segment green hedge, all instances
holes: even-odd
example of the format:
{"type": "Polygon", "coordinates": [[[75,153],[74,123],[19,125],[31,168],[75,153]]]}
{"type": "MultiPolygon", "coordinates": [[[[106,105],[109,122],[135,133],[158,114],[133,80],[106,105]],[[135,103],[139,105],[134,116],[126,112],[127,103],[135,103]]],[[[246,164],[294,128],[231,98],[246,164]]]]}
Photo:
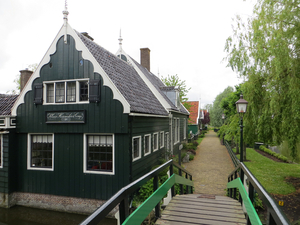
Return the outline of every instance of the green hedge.
{"type": "Polygon", "coordinates": [[[262,145],[259,147],[260,150],[279,159],[285,162],[289,161],[288,160],[287,157],[284,156],[279,154],[272,151],[266,147],[262,145]]]}

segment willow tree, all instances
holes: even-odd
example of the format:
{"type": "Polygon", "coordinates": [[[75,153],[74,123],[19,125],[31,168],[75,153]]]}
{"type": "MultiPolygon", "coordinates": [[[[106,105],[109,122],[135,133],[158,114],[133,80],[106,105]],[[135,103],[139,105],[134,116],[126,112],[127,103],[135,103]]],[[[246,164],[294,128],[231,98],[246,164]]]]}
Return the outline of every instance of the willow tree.
{"type": "Polygon", "coordinates": [[[300,94],[299,96],[300,85],[300,0],[259,0],[254,8],[253,15],[244,22],[241,17],[237,16],[233,30],[233,35],[227,39],[225,47],[227,54],[228,65],[241,76],[244,76],[246,80],[243,90],[244,97],[249,103],[249,109],[245,117],[245,131],[246,139],[249,140],[256,135],[258,139],[267,143],[279,144],[284,140],[288,141],[292,157],[296,158],[296,145],[299,141],[300,127],[300,94]]]}

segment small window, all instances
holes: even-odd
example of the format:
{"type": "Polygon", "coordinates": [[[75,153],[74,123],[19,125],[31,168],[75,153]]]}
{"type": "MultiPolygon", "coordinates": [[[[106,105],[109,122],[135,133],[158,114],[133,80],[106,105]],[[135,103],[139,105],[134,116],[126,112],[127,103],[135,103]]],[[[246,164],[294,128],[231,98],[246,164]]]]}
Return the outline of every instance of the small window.
{"type": "Polygon", "coordinates": [[[28,169],[50,170],[53,170],[53,134],[40,134],[36,135],[30,134],[28,136],[28,169]]]}
{"type": "Polygon", "coordinates": [[[5,118],[0,118],[0,126],[5,126],[5,118]]]}
{"type": "Polygon", "coordinates": [[[54,84],[52,83],[48,84],[46,86],[46,94],[47,92],[46,97],[46,102],[49,103],[54,103],[54,84]]]}
{"type": "Polygon", "coordinates": [[[133,161],[134,161],[141,158],[141,138],[140,136],[138,137],[133,137],[132,142],[132,155],[133,161]]]}
{"type": "Polygon", "coordinates": [[[0,134],[0,168],[3,168],[3,136],[4,135],[0,134]]]}
{"type": "MultiPolygon", "coordinates": [[[[54,82],[50,82],[48,81],[44,82],[45,88],[44,93],[43,93],[46,99],[45,104],[55,104],[53,103],[64,104],[84,103],[88,103],[89,97],[89,80],[85,80],[79,79],[81,80],[70,80],[54,82]]],[[[95,100],[100,101],[100,94],[95,97],[99,97],[95,100]]],[[[100,93],[100,84],[99,87],[96,91],[99,91],[96,93],[100,93]]],[[[97,80],[98,84],[100,83],[100,80],[97,80]]]]}
{"type": "Polygon", "coordinates": [[[85,154],[84,161],[85,160],[84,164],[85,166],[84,172],[89,173],[107,173],[111,174],[113,173],[114,163],[114,156],[113,135],[85,135],[85,140],[86,144],[85,151],[84,156],[85,154]]]}
{"type": "Polygon", "coordinates": [[[186,120],[184,117],[183,122],[183,138],[186,139],[186,132],[187,132],[186,128],[187,128],[186,120]]]}
{"type": "Polygon", "coordinates": [[[167,151],[170,151],[170,143],[169,136],[169,132],[166,132],[165,134],[166,148],[167,151]]]}
{"type": "Polygon", "coordinates": [[[163,148],[164,146],[164,132],[162,132],[164,131],[160,132],[160,148],[163,148]]]}
{"type": "Polygon", "coordinates": [[[75,102],[76,100],[76,82],[74,81],[70,82],[67,82],[67,102],[75,102]]]}
{"type": "Polygon", "coordinates": [[[65,83],[63,82],[59,82],[61,83],[56,83],[55,86],[55,99],[56,103],[63,103],[65,99],[65,83]]]}
{"type": "Polygon", "coordinates": [[[80,87],[80,94],[79,92],[80,101],[88,101],[88,81],[81,81],[80,83],[79,81],[80,87]]]}
{"type": "Polygon", "coordinates": [[[153,151],[159,150],[158,149],[158,133],[154,133],[153,136],[153,151]]]}
{"type": "Polygon", "coordinates": [[[149,135],[145,135],[144,138],[144,156],[145,156],[151,153],[151,134],[147,134],[149,135]]]}

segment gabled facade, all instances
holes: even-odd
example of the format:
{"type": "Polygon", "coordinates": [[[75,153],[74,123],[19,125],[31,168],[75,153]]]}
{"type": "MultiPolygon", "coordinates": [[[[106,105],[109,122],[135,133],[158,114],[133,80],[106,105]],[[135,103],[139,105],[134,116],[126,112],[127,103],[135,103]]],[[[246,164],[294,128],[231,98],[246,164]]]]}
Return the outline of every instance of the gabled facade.
{"type": "MultiPolygon", "coordinates": [[[[2,138],[0,143],[12,142],[14,146],[7,146],[8,154],[14,155],[9,164],[13,163],[12,176],[8,173],[8,179],[15,179],[5,190],[0,189],[0,194],[4,192],[6,201],[2,200],[1,206],[9,207],[15,204],[82,213],[90,213],[124,186],[148,172],[153,166],[158,164],[159,160],[166,151],[177,152],[180,144],[186,139],[187,129],[188,111],[180,104],[176,105],[161,91],[165,85],[154,75],[126,54],[128,61],[109,52],[95,43],[88,35],[77,32],[66,22],[61,29],[36,70],[31,76],[11,108],[10,118],[16,118],[15,125],[10,133],[15,134],[6,141],[2,138]]],[[[0,167],[0,174],[5,169],[0,167]]],[[[0,179],[0,188],[3,183],[0,179]]]]}

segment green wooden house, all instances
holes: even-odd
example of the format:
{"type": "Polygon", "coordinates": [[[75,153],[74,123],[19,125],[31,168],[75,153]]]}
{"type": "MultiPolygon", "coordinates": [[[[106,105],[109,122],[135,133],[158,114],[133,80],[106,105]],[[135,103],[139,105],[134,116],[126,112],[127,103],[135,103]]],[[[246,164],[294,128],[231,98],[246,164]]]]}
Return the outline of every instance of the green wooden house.
{"type": "Polygon", "coordinates": [[[80,213],[90,213],[124,186],[148,172],[168,153],[177,154],[180,143],[187,139],[187,123],[189,114],[176,97],[179,93],[177,87],[167,87],[148,69],[138,63],[124,52],[121,47],[116,55],[111,53],[95,43],[87,33],[79,33],[70,26],[65,16],[65,22],[34,73],[29,78],[17,99],[15,98],[9,116],[12,127],[0,128],[1,146],[0,191],[0,201],[2,206],[22,205],[80,213]]]}

